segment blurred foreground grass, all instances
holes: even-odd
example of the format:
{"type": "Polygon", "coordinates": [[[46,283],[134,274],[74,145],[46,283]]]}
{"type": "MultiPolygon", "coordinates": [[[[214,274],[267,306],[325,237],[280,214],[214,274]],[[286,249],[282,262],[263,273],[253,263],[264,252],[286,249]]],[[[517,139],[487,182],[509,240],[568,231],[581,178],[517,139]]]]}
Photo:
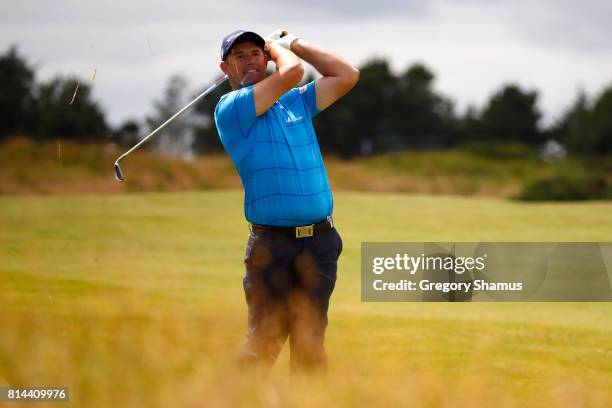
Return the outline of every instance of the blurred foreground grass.
{"type": "Polygon", "coordinates": [[[327,344],[331,365],[328,375],[289,378],[287,349],[282,354],[268,380],[255,380],[254,374],[236,369],[235,360],[245,335],[246,309],[242,289],[242,259],[247,232],[239,191],[211,191],[205,193],[0,197],[0,385],[27,386],[57,385],[71,387],[71,406],[90,407],[310,406],[510,406],[610,406],[612,402],[612,303],[483,303],[479,304],[360,303],[360,242],[366,241],[610,241],[612,237],[612,203],[528,204],[486,199],[394,194],[336,193],[335,217],[345,245],[339,268],[339,279],[332,299],[327,344]]]}

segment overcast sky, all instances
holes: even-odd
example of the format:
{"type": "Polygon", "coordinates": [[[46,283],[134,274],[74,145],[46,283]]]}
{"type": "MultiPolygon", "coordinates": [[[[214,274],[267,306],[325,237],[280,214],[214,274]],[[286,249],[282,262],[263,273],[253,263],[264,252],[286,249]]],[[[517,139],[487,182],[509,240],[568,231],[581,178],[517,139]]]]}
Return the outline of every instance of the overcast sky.
{"type": "Polygon", "coordinates": [[[436,75],[436,88],[454,100],[461,112],[470,104],[480,107],[502,84],[513,81],[528,89],[538,89],[540,107],[547,123],[555,119],[574,100],[579,88],[594,96],[612,82],[612,2],[608,0],[409,0],[356,1],[352,0],[268,1],[225,0],[220,2],[197,0],[102,1],[66,0],[3,0],[0,4],[0,49],[3,53],[13,43],[37,68],[37,78],[42,81],[60,73],[90,78],[93,68],[97,69],[93,90],[113,125],[129,117],[141,119],[151,110],[153,99],[160,98],[171,74],[180,73],[189,78],[191,90],[201,90],[220,74],[218,66],[220,41],[225,34],[239,28],[252,29],[264,36],[278,27],[287,27],[298,37],[333,50],[357,66],[374,56],[388,58],[394,70],[401,71],[414,62],[424,62],[436,75]]]}

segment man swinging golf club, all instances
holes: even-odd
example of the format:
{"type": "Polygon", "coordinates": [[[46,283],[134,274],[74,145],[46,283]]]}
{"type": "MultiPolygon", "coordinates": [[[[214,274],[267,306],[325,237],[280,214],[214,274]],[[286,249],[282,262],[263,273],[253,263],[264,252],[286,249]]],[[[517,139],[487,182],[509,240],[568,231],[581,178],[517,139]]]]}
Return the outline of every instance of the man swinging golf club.
{"type": "Polygon", "coordinates": [[[333,197],[311,118],[347,93],[357,82],[360,72],[337,55],[308,43],[283,30],[277,30],[267,42],[255,32],[239,30],[227,35],[222,41],[220,69],[228,76],[233,91],[222,96],[215,110],[215,121],[221,141],[233,161],[244,187],[244,211],[250,227],[245,259],[246,273],[243,282],[248,308],[248,331],[242,361],[262,363],[266,368],[272,365],[288,337],[292,370],[318,368],[326,365],[324,342],[329,301],[336,281],[337,261],[342,249],[342,241],[332,221],[333,197]],[[323,77],[298,88],[304,72],[301,60],[308,61],[323,77]],[[269,59],[276,64],[275,72],[266,77],[265,71],[269,59]]]}

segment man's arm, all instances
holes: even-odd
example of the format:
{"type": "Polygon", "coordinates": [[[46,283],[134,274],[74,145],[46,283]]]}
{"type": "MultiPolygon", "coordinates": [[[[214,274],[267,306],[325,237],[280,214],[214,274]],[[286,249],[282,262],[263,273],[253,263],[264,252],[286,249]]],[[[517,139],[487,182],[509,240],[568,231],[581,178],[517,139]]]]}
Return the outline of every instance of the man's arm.
{"type": "Polygon", "coordinates": [[[328,107],[351,90],[357,82],[359,78],[359,71],[354,67],[340,57],[328,51],[308,43],[300,39],[296,39],[290,43],[291,50],[300,58],[312,65],[322,76],[322,78],[317,79],[315,84],[316,88],[316,101],[317,109],[322,110],[328,107]]]}
{"type": "Polygon", "coordinates": [[[292,88],[296,86],[302,79],[304,72],[300,59],[292,52],[273,42],[266,43],[266,49],[271,59],[276,64],[276,72],[259,82],[253,86],[253,93],[256,115],[259,116],[263,114],[283,95],[292,88]]]}

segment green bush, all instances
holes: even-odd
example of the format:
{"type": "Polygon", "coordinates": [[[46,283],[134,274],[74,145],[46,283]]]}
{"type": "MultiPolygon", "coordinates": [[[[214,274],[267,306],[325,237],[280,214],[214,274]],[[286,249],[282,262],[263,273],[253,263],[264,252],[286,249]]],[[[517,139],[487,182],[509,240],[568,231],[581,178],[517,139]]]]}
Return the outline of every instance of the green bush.
{"type": "Polygon", "coordinates": [[[537,155],[533,148],[525,144],[515,142],[511,143],[481,141],[483,142],[473,142],[467,143],[461,146],[462,149],[476,155],[482,156],[495,159],[535,159],[537,155]]]}
{"type": "Polygon", "coordinates": [[[525,201],[545,201],[549,200],[560,201],[569,201],[599,199],[608,199],[612,198],[612,184],[606,179],[604,175],[590,174],[577,174],[560,173],[550,176],[536,178],[526,182],[522,192],[518,198],[525,201]]]}

